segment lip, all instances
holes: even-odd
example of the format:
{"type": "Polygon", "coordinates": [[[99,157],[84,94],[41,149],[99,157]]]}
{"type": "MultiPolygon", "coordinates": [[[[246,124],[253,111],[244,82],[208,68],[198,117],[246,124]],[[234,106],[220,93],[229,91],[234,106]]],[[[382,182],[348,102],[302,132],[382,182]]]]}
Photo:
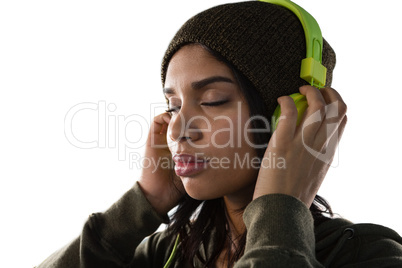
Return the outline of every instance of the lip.
{"type": "Polygon", "coordinates": [[[196,157],[196,156],[188,154],[176,154],[173,156],[173,160],[175,163],[175,171],[178,176],[188,176],[193,175],[202,171],[206,169],[208,165],[208,159],[196,157]]]}

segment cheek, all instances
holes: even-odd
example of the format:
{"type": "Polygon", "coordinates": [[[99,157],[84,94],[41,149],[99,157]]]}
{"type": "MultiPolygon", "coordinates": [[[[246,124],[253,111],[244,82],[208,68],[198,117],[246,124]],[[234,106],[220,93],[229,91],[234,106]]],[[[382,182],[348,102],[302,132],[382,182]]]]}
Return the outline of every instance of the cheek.
{"type": "Polygon", "coordinates": [[[239,145],[239,141],[243,140],[243,127],[244,123],[243,118],[239,118],[235,115],[230,116],[226,116],[215,121],[210,136],[210,145],[215,148],[222,148],[224,149],[240,147],[239,145]]]}
{"type": "Polygon", "coordinates": [[[219,126],[211,131],[210,138],[210,146],[213,148],[225,149],[229,147],[230,148],[234,147],[236,145],[235,143],[237,135],[236,135],[235,131],[236,131],[233,126],[227,123],[219,124],[218,122],[219,126]]]}
{"type": "Polygon", "coordinates": [[[205,133],[209,135],[208,140],[209,138],[212,147],[223,148],[233,148],[248,147],[253,146],[254,142],[254,136],[252,131],[248,131],[251,129],[252,118],[251,120],[249,114],[249,109],[242,108],[242,110],[239,114],[238,111],[232,113],[221,117],[213,121],[213,126],[210,133],[205,133]],[[244,128],[247,127],[247,130],[244,128]]]}

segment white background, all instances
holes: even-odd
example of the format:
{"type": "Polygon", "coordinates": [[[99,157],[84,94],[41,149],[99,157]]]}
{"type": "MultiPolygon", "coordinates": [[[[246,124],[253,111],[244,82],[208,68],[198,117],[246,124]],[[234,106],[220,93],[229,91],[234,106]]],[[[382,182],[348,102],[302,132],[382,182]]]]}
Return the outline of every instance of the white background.
{"type": "MultiPolygon", "coordinates": [[[[65,118],[71,108],[80,103],[111,104],[112,111],[105,110],[110,122],[126,119],[131,115],[143,116],[143,124],[130,123],[114,133],[127,136],[132,143],[140,144],[147,132],[151,113],[155,113],[150,103],[163,103],[160,80],[160,63],[166,47],[176,31],[189,17],[207,8],[226,2],[222,0],[196,1],[42,1],[2,0],[0,4],[0,203],[0,257],[2,267],[34,267],[54,251],[77,236],[89,214],[105,210],[133,185],[141,171],[117,156],[119,149],[113,147],[113,142],[124,142],[125,136],[110,137],[103,148],[81,149],[74,146],[67,140],[64,130],[65,118]]],[[[338,60],[334,75],[333,87],[339,91],[348,105],[348,124],[339,148],[339,154],[320,191],[337,213],[355,222],[372,222],[388,226],[402,234],[400,210],[401,198],[401,177],[400,104],[402,64],[400,30],[402,24],[399,1],[387,1],[380,5],[379,1],[358,0],[350,1],[299,0],[295,1],[310,12],[320,24],[324,36],[336,51],[338,60]]],[[[98,111],[87,110],[75,115],[72,127],[76,137],[83,141],[97,140],[98,111]]],[[[115,130],[113,124],[106,121],[104,130],[111,133],[115,130]]],[[[142,147],[135,150],[127,149],[126,154],[142,153],[142,147]]]]}

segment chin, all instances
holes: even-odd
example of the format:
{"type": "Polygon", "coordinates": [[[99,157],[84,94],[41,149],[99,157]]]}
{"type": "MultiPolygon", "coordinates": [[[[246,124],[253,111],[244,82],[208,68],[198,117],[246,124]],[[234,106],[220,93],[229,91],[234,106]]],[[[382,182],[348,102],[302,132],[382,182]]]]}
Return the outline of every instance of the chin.
{"type": "Polygon", "coordinates": [[[192,194],[188,192],[187,192],[190,197],[196,200],[203,201],[215,199],[221,197],[221,196],[216,197],[214,196],[209,195],[211,194],[206,194],[198,193],[192,194]]]}
{"type": "Polygon", "coordinates": [[[183,185],[186,192],[191,198],[202,201],[205,200],[209,200],[219,198],[223,196],[224,195],[223,193],[219,193],[219,191],[216,187],[209,185],[204,185],[206,184],[201,185],[193,179],[189,178],[182,178],[183,185]]]}

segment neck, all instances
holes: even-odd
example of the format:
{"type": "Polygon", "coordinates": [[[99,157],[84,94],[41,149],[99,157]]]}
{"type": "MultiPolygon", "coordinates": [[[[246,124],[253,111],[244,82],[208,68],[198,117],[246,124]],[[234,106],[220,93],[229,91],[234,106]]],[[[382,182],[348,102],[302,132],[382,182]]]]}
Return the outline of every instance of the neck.
{"type": "Polygon", "coordinates": [[[253,193],[255,186],[254,184],[245,189],[242,189],[241,193],[233,194],[229,196],[224,196],[224,201],[226,209],[228,221],[230,226],[231,234],[232,239],[238,237],[244,233],[246,229],[243,220],[243,213],[245,208],[252,200],[253,193]]]}
{"type": "Polygon", "coordinates": [[[227,240],[225,246],[215,264],[217,268],[224,267],[228,267],[228,262],[227,255],[228,251],[235,251],[239,246],[240,241],[239,238],[244,234],[246,230],[245,225],[242,218],[245,207],[252,201],[253,191],[254,193],[255,184],[245,189],[240,192],[241,193],[224,196],[224,202],[226,211],[226,215],[229,226],[231,240],[233,244],[227,240]]]}

